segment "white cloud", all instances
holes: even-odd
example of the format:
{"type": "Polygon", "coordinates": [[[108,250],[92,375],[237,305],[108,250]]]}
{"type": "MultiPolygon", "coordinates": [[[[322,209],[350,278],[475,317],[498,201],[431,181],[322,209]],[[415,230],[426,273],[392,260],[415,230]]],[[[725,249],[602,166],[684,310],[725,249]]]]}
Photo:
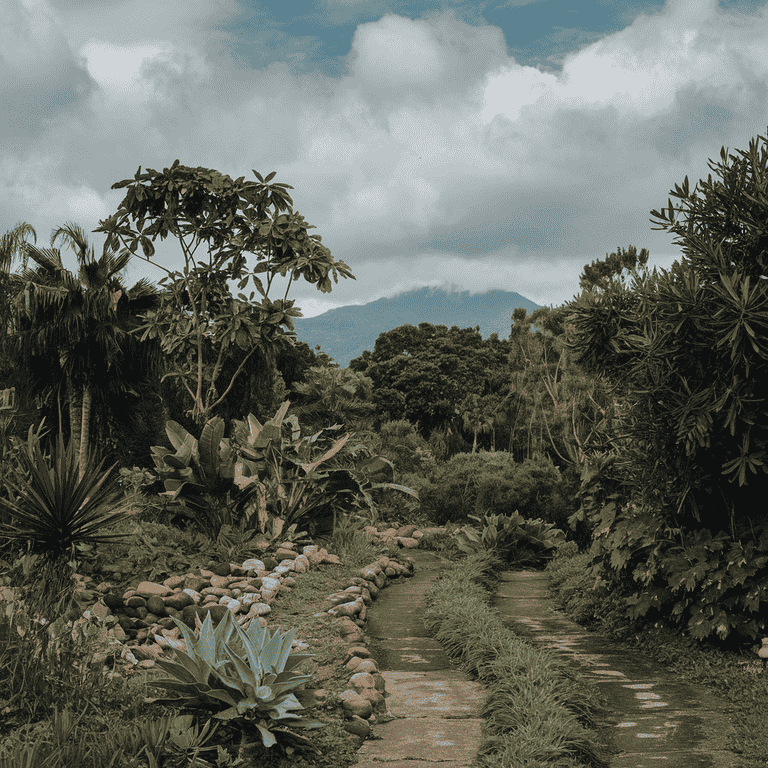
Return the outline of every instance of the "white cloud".
{"type": "MultiPolygon", "coordinates": [[[[721,145],[742,148],[768,124],[768,18],[764,9],[750,15],[723,12],[714,0],[669,2],[663,13],[637,18],[630,26],[566,56],[560,74],[520,66],[507,52],[502,31],[492,26],[470,26],[450,12],[415,20],[393,14],[358,25],[350,43],[346,73],[338,78],[304,73],[280,63],[250,68],[224,29],[228,16],[243,10],[236,4],[121,2],[100,4],[98,13],[77,4],[0,0],[4,24],[0,36],[0,93],[18,111],[0,116],[0,208],[5,229],[24,219],[44,233],[72,219],[89,231],[115,209],[123,194],[108,187],[141,167],[164,168],[176,159],[253,180],[252,168],[293,186],[294,203],[337,258],[347,262],[359,279],[339,283],[327,298],[310,286],[295,285],[291,294],[303,308],[369,300],[382,292],[447,279],[469,289],[508,288],[543,304],[568,300],[576,291],[582,265],[630,243],[670,262],[677,252],[668,233],[650,231],[649,211],[666,203],[669,190],[687,174],[693,183],[708,174],[707,158],[718,158],[721,145]]],[[[180,245],[171,238],[155,245],[165,266],[180,265],[180,245]]],[[[317,44],[311,40],[296,47],[301,56],[317,44]]],[[[147,274],[146,266],[137,262],[135,275],[147,274]]],[[[91,235],[98,251],[104,237],[91,235]]]]}

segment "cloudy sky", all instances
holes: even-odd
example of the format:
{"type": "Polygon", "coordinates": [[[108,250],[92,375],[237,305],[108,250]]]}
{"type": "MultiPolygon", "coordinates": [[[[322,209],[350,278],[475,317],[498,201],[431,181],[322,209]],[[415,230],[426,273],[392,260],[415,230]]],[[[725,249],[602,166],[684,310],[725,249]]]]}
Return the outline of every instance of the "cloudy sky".
{"type": "MultiPolygon", "coordinates": [[[[768,126],[768,9],[756,0],[490,0],[323,0],[283,2],[239,0],[0,0],[0,234],[25,220],[37,230],[37,247],[49,247],[52,230],[72,220],[83,228],[100,254],[105,236],[90,231],[115,211],[125,192],[109,188],[141,167],[161,170],[175,160],[254,180],[251,168],[293,186],[294,206],[358,279],[342,281],[327,295],[304,283],[290,290],[307,317],[342,304],[360,304],[423,285],[451,284],[465,290],[511,289],[540,304],[560,304],[576,294],[582,265],[629,244],[650,249],[652,264],[668,267],[680,254],[671,234],[651,230],[650,211],[666,204],[669,191],[688,174],[691,184],[710,173],[707,158],[718,160],[721,146],[743,149],[768,126]]],[[[170,269],[183,264],[178,240],[156,241],[159,260],[170,269]]],[[[134,258],[126,276],[129,285],[140,278],[160,279],[162,271],[134,258]]],[[[59,240],[68,267],[76,265],[74,254],[59,240]]]]}

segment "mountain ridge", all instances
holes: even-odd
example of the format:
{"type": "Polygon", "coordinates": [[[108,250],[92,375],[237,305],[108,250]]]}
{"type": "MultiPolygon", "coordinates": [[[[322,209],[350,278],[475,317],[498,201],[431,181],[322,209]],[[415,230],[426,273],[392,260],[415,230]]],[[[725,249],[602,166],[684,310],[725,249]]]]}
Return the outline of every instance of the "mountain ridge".
{"type": "Polygon", "coordinates": [[[313,348],[317,345],[342,367],[347,367],[350,361],[362,355],[365,350],[373,351],[376,340],[380,334],[408,324],[416,326],[422,322],[463,328],[479,326],[484,339],[496,332],[500,338],[508,338],[512,322],[511,317],[515,308],[524,307],[529,313],[541,306],[515,292],[494,289],[481,293],[426,286],[360,305],[348,305],[329,310],[312,318],[293,318],[298,338],[313,348]]]}

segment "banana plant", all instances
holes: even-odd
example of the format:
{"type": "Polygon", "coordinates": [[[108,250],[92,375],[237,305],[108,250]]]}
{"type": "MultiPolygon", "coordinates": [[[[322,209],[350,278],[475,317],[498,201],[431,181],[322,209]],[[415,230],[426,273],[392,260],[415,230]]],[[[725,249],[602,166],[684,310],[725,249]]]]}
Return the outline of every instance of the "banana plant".
{"type": "MultiPolygon", "coordinates": [[[[155,663],[172,677],[152,681],[152,685],[177,694],[174,698],[149,700],[190,708],[204,708],[213,712],[214,718],[231,721],[244,727],[251,726],[258,730],[265,748],[273,746],[277,741],[274,731],[278,725],[294,728],[315,728],[323,725],[319,721],[304,717],[294,711],[305,709],[292,691],[311,680],[313,676],[296,673],[296,668],[314,654],[290,653],[296,629],[281,634],[277,628],[272,632],[254,619],[245,631],[241,627],[228,611],[214,630],[210,612],[203,623],[198,637],[182,622],[174,618],[184,637],[187,652],[174,649],[176,661],[158,659],[155,663]]],[[[277,731],[308,743],[308,740],[286,727],[278,727],[277,731]]]]}
{"type": "Polygon", "coordinates": [[[362,507],[376,514],[371,491],[382,488],[395,489],[419,498],[415,491],[391,482],[394,472],[392,464],[385,458],[373,455],[361,446],[350,448],[351,432],[334,440],[329,434],[340,427],[335,425],[303,438],[296,415],[286,416],[290,403],[286,400],[272,419],[263,425],[250,413],[246,422],[235,421],[233,447],[242,461],[235,465],[235,483],[242,489],[253,488],[255,492],[252,510],[258,515],[259,525],[263,526],[271,513],[283,521],[285,525],[298,524],[315,536],[327,533],[335,528],[338,514],[362,507]],[[284,436],[284,425],[291,428],[291,437],[284,436]],[[362,451],[364,455],[359,459],[357,454],[362,451]]]}
{"type": "Polygon", "coordinates": [[[174,450],[161,446],[152,446],[153,460],[171,501],[180,501],[182,505],[181,515],[190,517],[215,539],[224,524],[232,526],[237,513],[246,499],[238,497],[237,488],[234,484],[236,460],[228,439],[224,438],[225,425],[221,417],[214,417],[205,424],[199,441],[178,423],[171,420],[166,423],[166,433],[174,450]]]}

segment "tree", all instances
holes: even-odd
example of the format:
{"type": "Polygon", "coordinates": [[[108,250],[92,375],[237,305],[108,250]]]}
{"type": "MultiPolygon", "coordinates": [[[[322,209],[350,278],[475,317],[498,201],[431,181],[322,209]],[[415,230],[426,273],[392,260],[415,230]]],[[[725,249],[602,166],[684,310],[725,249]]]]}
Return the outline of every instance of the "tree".
{"type": "Polygon", "coordinates": [[[375,407],[371,400],[372,394],[372,382],[370,378],[346,368],[333,368],[317,366],[310,368],[305,381],[294,384],[293,390],[299,395],[292,409],[302,420],[306,417],[313,425],[326,427],[337,423],[347,425],[353,422],[367,421],[373,414],[375,407]]]}
{"type": "Polygon", "coordinates": [[[94,391],[111,386],[126,389],[121,380],[127,360],[131,368],[146,371],[159,369],[160,359],[152,344],[139,345],[129,334],[137,324],[134,313],[146,311],[158,305],[157,290],[144,278],[127,291],[119,277],[130,259],[129,252],[116,257],[105,248],[98,261],[81,228],[71,224],[56,230],[52,235],[51,246],[60,235],[66,238],[76,254],[80,269],[77,277],[64,269],[59,249],[40,249],[26,244],[26,256],[38,265],[37,269],[24,268],[19,277],[23,287],[13,300],[16,350],[23,360],[42,360],[47,376],[37,384],[39,392],[55,390],[61,395],[63,390],[69,405],[71,439],[79,455],[80,477],[85,473],[91,446],[90,434],[94,391]]]}
{"type": "Polygon", "coordinates": [[[670,194],[683,202],[651,213],[653,223],[676,234],[684,255],[667,270],[636,273],[627,285],[614,281],[602,291],[585,291],[572,303],[573,343],[582,365],[612,381],[620,409],[618,428],[606,434],[602,447],[591,449],[589,479],[582,489],[583,509],[601,535],[594,544],[594,558],[616,577],[636,582],[635,616],[677,599],[671,617],[688,619],[692,635],[702,638],[715,633],[724,639],[734,627],[752,638],[766,629],[765,612],[765,548],[768,532],[763,511],[754,503],[768,492],[768,392],[768,195],[764,186],[768,170],[768,151],[751,140],[749,151],[730,156],[723,146],[720,164],[709,163],[723,182],[699,181],[691,193],[687,176],[670,194]],[[739,561],[740,576],[730,570],[739,561]]]}
{"type": "MultiPolygon", "coordinates": [[[[457,410],[468,395],[486,396],[498,391],[505,381],[500,368],[506,361],[509,345],[496,339],[484,341],[477,329],[452,327],[420,323],[418,328],[411,325],[401,326],[378,336],[373,353],[351,361],[350,368],[366,375],[373,380],[373,397],[378,422],[405,420],[418,425],[419,432],[426,438],[435,430],[462,429],[463,423],[457,410]]],[[[467,426],[471,435],[474,428],[467,426]]]]}
{"type": "Polygon", "coordinates": [[[116,213],[94,230],[107,233],[107,245],[116,247],[119,241],[132,253],[167,273],[159,282],[169,286],[161,308],[146,312],[141,339],[159,339],[172,371],[165,375],[178,377],[192,404],[189,414],[201,426],[229,393],[256,348],[272,346],[277,339],[293,331],[293,318],[302,315],[287,298],[291,283],[302,277],[323,292],[332,291],[330,276],[354,277],[343,261],[334,261],[318,235],[308,235],[309,226],[293,207],[287,183],[268,184],[275,172],[265,178],[253,171],[259,182],[244,182],[244,176],[235,180],[213,169],[183,167],[178,160],[160,173],[152,169],[111,185],[113,189],[129,188],[116,213]],[[152,244],[159,234],[163,241],[170,233],[179,239],[184,259],[183,272],[169,270],[152,260],[156,250],[152,244]],[[224,363],[234,346],[246,353],[232,376],[219,383],[224,363]],[[241,291],[250,278],[263,299],[253,303],[254,293],[232,297],[225,281],[236,280],[241,291]],[[276,275],[290,275],[283,299],[270,300],[269,292],[276,275]],[[193,255],[204,240],[208,246],[208,263],[196,261],[193,255]],[[212,351],[215,361],[209,373],[204,370],[206,348],[212,351]],[[257,263],[249,274],[245,252],[257,255],[257,263]],[[129,219],[136,224],[136,231],[127,225],[129,219]],[[153,222],[144,230],[145,218],[153,222]],[[266,274],[266,286],[258,275],[266,274]],[[193,235],[188,244],[183,237],[193,235]],[[140,244],[143,255],[136,253],[140,244]]]}
{"type": "Polygon", "coordinates": [[[648,250],[643,248],[638,256],[635,246],[630,245],[626,252],[620,247],[610,255],[606,254],[606,259],[593,261],[590,265],[585,265],[584,270],[580,277],[580,286],[583,290],[598,289],[605,289],[613,281],[617,279],[623,280],[621,274],[625,269],[633,274],[647,265],[649,254],[648,250]]]}

